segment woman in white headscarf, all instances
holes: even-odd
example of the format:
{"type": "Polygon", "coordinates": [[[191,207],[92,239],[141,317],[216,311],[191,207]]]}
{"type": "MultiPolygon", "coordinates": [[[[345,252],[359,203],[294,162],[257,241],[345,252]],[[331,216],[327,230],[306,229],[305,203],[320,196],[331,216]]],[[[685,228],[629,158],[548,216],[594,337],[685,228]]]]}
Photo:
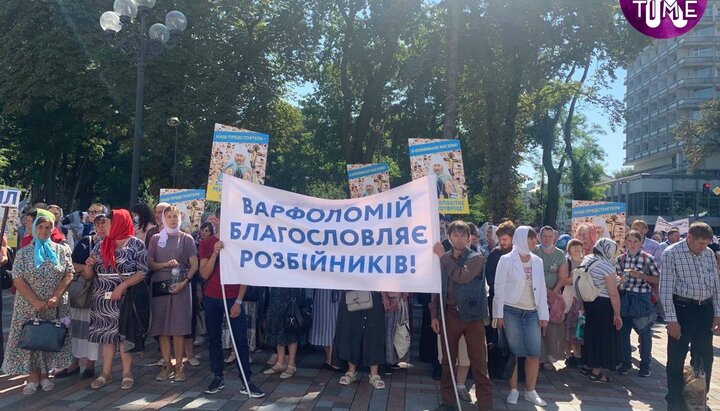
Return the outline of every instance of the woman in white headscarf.
{"type": "Polygon", "coordinates": [[[197,249],[192,236],[180,231],[180,213],[177,207],[172,205],[164,209],[162,216],[163,230],[150,239],[148,251],[148,263],[153,272],[151,279],[152,291],[152,318],[148,334],[152,337],[158,337],[164,365],[155,379],[161,381],[174,377],[176,382],[185,381],[185,371],[183,365],[183,360],[185,349],[185,336],[191,334],[192,305],[191,282],[198,269],[197,249]],[[171,336],[177,364],[172,367],[170,346],[171,336]],[[175,269],[177,274],[173,276],[175,269]]]}
{"type": "Polygon", "coordinates": [[[619,330],[623,327],[620,309],[620,301],[615,273],[614,260],[618,246],[612,239],[602,238],[595,243],[593,254],[585,256],[581,268],[587,269],[591,276],[594,284],[599,289],[599,296],[592,302],[584,302],[585,319],[584,334],[584,344],[582,348],[582,361],[587,368],[583,369],[583,373],[593,381],[610,382],[610,377],[602,369],[612,370],[618,365],[621,351],[619,330]]]}
{"type": "MultiPolygon", "coordinates": [[[[500,258],[495,275],[495,294],[493,304],[493,316],[499,329],[504,328],[510,350],[517,357],[525,357],[525,365],[526,385],[525,400],[540,406],[548,405],[540,398],[535,389],[539,368],[539,358],[541,354],[541,335],[545,333],[549,318],[549,312],[547,302],[547,293],[542,259],[530,252],[536,246],[538,241],[536,232],[530,226],[520,226],[515,231],[513,237],[513,250],[500,258]]],[[[517,364],[509,383],[511,390],[507,398],[508,404],[517,404],[519,393],[517,389],[517,364]]]]}

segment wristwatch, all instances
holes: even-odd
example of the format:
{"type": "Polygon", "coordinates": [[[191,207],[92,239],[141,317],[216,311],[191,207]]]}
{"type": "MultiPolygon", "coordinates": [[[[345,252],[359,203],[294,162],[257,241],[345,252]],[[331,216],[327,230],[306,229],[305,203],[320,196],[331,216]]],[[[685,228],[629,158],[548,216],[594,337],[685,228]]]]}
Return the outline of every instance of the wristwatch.
{"type": "Polygon", "coordinates": [[[235,304],[242,305],[243,301],[242,299],[236,299],[235,302],[235,304]]]}

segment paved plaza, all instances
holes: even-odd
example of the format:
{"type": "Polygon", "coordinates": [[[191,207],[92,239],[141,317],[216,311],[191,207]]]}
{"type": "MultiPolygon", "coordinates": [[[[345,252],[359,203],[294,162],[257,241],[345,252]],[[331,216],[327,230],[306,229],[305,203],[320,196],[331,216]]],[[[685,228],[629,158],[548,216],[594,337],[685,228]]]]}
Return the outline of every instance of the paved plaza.
{"type": "MultiPolygon", "coordinates": [[[[192,409],[217,410],[315,410],[319,411],[404,410],[412,411],[434,409],[439,401],[439,383],[431,379],[431,366],[417,361],[417,344],[413,345],[412,366],[383,377],[387,385],[386,390],[373,390],[367,379],[367,373],[363,373],[360,381],[350,386],[341,386],[338,381],[342,373],[320,370],[323,357],[321,350],[300,353],[297,373],[289,380],[280,380],[277,374],[268,376],[262,374],[265,362],[271,353],[267,350],[254,353],[253,380],[268,395],[261,399],[250,399],[239,393],[239,379],[234,368],[226,367],[226,388],[216,395],[209,395],[202,393],[213,377],[208,364],[207,346],[200,347],[201,365],[197,367],[187,367],[187,380],[181,383],[154,381],[158,367],[143,365],[158,360],[157,346],[153,340],[145,353],[136,355],[134,371],[136,382],[134,390],[124,391],[119,388],[121,375],[119,357],[115,360],[112,383],[98,391],[89,388],[90,381],[77,375],[56,381],[56,388],[51,392],[38,391],[35,395],[27,396],[21,393],[24,377],[0,375],[0,410],[52,410],[75,409],[102,410],[116,409],[125,410],[156,409],[169,410],[192,409]]],[[[612,383],[591,382],[576,370],[564,369],[564,363],[557,362],[558,372],[541,371],[536,390],[549,403],[546,410],[663,410],[667,408],[664,399],[666,385],[664,373],[666,337],[664,326],[656,325],[654,333],[652,375],[648,379],[636,376],[636,370],[625,376],[613,375],[612,383]]],[[[521,398],[517,406],[508,406],[504,401],[509,389],[504,381],[496,381],[494,391],[494,410],[527,410],[536,408],[521,398]]],[[[713,372],[709,406],[720,411],[720,361],[720,337],[714,337],[716,368],[713,372]]],[[[12,308],[12,295],[3,290],[3,328],[6,336],[12,308]]],[[[463,409],[473,409],[470,403],[463,403],[463,409]]],[[[415,308],[415,316],[419,320],[420,309],[415,308]]]]}

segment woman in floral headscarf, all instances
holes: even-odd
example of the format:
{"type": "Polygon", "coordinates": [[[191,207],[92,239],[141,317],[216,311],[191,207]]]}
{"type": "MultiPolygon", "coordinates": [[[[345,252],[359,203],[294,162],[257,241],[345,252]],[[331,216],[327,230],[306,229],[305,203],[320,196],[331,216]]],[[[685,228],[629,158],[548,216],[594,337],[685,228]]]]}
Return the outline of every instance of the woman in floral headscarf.
{"type": "Polygon", "coordinates": [[[584,308],[586,320],[584,328],[584,344],[582,348],[582,361],[586,367],[583,371],[592,381],[610,382],[610,377],[601,371],[604,369],[615,369],[619,362],[620,356],[620,340],[619,331],[622,327],[622,321],[620,309],[620,302],[615,273],[614,260],[618,245],[612,240],[607,238],[600,238],[595,244],[592,255],[586,256],[580,268],[586,268],[590,274],[594,284],[599,289],[599,296],[592,302],[584,302],[584,308]]]}
{"type": "Polygon", "coordinates": [[[5,373],[13,375],[29,374],[23,392],[25,394],[34,394],[39,386],[45,391],[54,389],[54,383],[46,377],[50,369],[67,367],[72,361],[71,340],[68,334],[61,352],[41,352],[22,349],[19,345],[23,324],[34,317],[50,320],[59,319],[69,325],[70,306],[62,303],[62,296],[73,277],[74,270],[71,259],[71,250],[65,245],[53,243],[49,238],[54,226],[54,216],[48,212],[38,214],[32,225],[33,240],[30,246],[22,248],[18,251],[13,268],[14,285],[17,289],[5,359],[2,368],[5,373]]]}
{"type": "Polygon", "coordinates": [[[118,209],[111,212],[109,216],[111,224],[108,236],[96,245],[86,263],[86,273],[95,277],[91,307],[89,333],[88,341],[101,344],[101,353],[103,361],[101,375],[91,383],[91,388],[96,389],[103,387],[111,381],[112,360],[119,344],[123,371],[121,389],[131,389],[135,383],[131,373],[132,355],[128,352],[130,340],[121,341],[120,332],[120,312],[125,293],[130,287],[143,281],[148,271],[147,260],[147,253],[144,243],[134,236],[133,222],[128,210],[118,209]]]}

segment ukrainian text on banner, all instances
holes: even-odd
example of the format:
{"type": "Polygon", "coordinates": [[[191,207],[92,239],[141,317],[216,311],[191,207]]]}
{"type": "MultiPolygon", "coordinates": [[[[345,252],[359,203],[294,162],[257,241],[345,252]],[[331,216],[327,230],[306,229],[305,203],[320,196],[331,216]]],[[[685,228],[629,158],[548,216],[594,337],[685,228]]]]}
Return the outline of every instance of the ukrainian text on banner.
{"type": "Polygon", "coordinates": [[[18,247],[18,241],[19,210],[21,191],[17,189],[2,188],[4,189],[0,189],[0,223],[5,217],[7,213],[7,217],[4,235],[7,235],[7,243],[9,247],[18,247]]]}
{"type": "Polygon", "coordinates": [[[439,201],[439,212],[446,214],[469,214],[469,208],[460,141],[456,139],[409,139],[409,151],[412,180],[432,174],[436,176],[437,184],[436,191],[439,201]]]}
{"type": "Polygon", "coordinates": [[[386,191],[390,189],[389,176],[389,166],[385,163],[379,163],[375,164],[348,164],[347,168],[350,193],[350,198],[357,198],[364,197],[386,191]]]}
{"type": "Polygon", "coordinates": [[[626,204],[618,202],[604,202],[577,200],[572,200],[572,231],[574,234],[581,223],[589,223],[593,225],[598,235],[598,238],[612,238],[618,245],[618,251],[622,252],[624,248],[624,242],[626,218],[626,204]]]}
{"type": "Polygon", "coordinates": [[[159,201],[168,203],[176,206],[179,210],[181,214],[181,228],[186,230],[190,233],[194,232],[199,229],[203,212],[205,208],[205,191],[198,189],[160,189],[159,201]]]}
{"type": "Polygon", "coordinates": [[[221,280],[223,284],[243,284],[261,286],[408,292],[439,292],[441,286],[439,260],[432,252],[433,244],[439,240],[438,213],[434,177],[429,176],[376,195],[356,199],[330,200],[309,197],[264,186],[233,178],[226,178],[223,187],[223,202],[219,235],[225,247],[220,255],[221,267],[221,280]]]}
{"type": "Polygon", "coordinates": [[[654,230],[654,232],[663,232],[667,233],[672,227],[677,227],[679,231],[680,235],[684,235],[688,233],[689,229],[689,220],[688,218],[672,221],[669,222],[660,216],[658,215],[654,230]]]}
{"type": "Polygon", "coordinates": [[[229,175],[256,183],[264,184],[265,172],[267,159],[269,136],[265,134],[224,125],[220,124],[215,124],[210,162],[206,200],[219,202],[221,195],[224,176],[229,175]]]}

